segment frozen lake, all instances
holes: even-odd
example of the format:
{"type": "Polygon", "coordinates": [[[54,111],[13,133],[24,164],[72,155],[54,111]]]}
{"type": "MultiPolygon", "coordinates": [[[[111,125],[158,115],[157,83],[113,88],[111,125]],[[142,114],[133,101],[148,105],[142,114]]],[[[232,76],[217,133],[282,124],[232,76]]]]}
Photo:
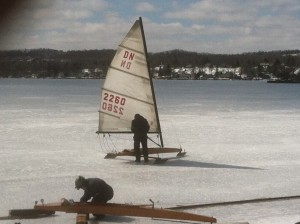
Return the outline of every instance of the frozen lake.
{"type": "MultiPolygon", "coordinates": [[[[0,216],[7,215],[9,209],[33,207],[35,201],[43,198],[46,202],[55,202],[63,198],[79,200],[83,192],[74,189],[74,181],[77,175],[102,178],[114,187],[115,195],[111,202],[141,204],[149,203],[149,199],[155,201],[157,207],[172,207],[178,205],[186,205],[261,198],[300,195],[300,84],[270,84],[260,81],[154,81],[165,146],[182,146],[187,152],[187,157],[180,160],[173,160],[161,165],[135,165],[132,158],[125,159],[107,160],[103,159],[110,146],[104,144],[102,137],[97,135],[99,100],[103,80],[46,80],[0,79],[0,175],[1,193],[0,216]]],[[[300,200],[288,200],[271,202],[196,209],[191,209],[186,211],[216,217],[220,223],[247,221],[252,224],[272,224],[295,223],[300,221],[300,200]]],[[[53,223],[75,224],[75,215],[60,213],[55,217],[36,220],[22,220],[22,224],[53,223]]],[[[108,217],[100,223],[168,223],[168,222],[143,218],[121,217],[108,217]]],[[[133,146],[131,136],[119,144],[133,146]]],[[[15,223],[13,220],[0,223],[15,223]]]]}

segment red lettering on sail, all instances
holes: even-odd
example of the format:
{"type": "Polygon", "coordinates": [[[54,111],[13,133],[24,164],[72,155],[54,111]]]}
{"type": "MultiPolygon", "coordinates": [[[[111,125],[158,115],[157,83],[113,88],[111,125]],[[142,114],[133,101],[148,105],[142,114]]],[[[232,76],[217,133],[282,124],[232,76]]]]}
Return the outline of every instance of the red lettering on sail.
{"type": "Polygon", "coordinates": [[[129,54],[129,52],[127,51],[125,51],[123,57],[123,58],[127,58],[129,54]]]}
{"type": "Polygon", "coordinates": [[[127,98],[115,94],[104,92],[102,96],[102,104],[101,108],[103,112],[104,111],[108,113],[110,113],[121,116],[121,114],[122,116],[125,109],[126,99],[127,98]]]}
{"type": "Polygon", "coordinates": [[[122,60],[121,63],[121,65],[120,66],[129,70],[131,65],[131,62],[127,62],[126,60],[122,60]]]}
{"type": "Polygon", "coordinates": [[[130,53],[129,58],[129,60],[133,60],[135,55],[134,53],[130,53]]]}
{"type": "Polygon", "coordinates": [[[122,66],[124,68],[126,64],[126,60],[122,60],[121,64],[121,68],[122,66]]]}
{"type": "Polygon", "coordinates": [[[126,50],[124,52],[123,58],[121,62],[120,67],[125,68],[129,70],[131,66],[132,63],[129,61],[133,61],[135,56],[135,53],[130,52],[126,50]]]}
{"type": "Polygon", "coordinates": [[[134,53],[127,51],[125,51],[123,57],[123,58],[127,59],[128,57],[129,60],[133,60],[135,55],[134,53]]]}

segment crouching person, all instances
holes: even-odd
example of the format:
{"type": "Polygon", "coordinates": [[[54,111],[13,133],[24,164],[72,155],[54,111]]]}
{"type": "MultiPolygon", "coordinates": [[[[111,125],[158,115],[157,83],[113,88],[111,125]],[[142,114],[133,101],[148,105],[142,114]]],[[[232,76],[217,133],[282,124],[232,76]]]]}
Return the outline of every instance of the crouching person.
{"type": "MultiPolygon", "coordinates": [[[[81,189],[85,190],[83,195],[80,199],[80,202],[86,202],[90,200],[92,198],[91,203],[106,203],[113,198],[114,193],[112,187],[105,182],[104,180],[97,178],[84,178],[83,176],[79,176],[75,181],[75,187],[77,190],[81,189]]],[[[93,214],[96,218],[100,219],[105,217],[105,215],[101,214],[93,214]]]]}

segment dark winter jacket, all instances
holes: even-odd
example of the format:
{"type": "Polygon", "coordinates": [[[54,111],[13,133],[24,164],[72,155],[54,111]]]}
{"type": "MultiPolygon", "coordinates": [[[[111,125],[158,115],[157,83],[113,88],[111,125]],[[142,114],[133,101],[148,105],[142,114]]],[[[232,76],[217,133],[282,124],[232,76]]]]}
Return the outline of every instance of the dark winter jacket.
{"type": "Polygon", "coordinates": [[[131,127],[132,132],[134,133],[134,137],[147,137],[147,134],[150,128],[148,121],[142,116],[138,114],[136,114],[134,120],[132,120],[131,127]]]}
{"type": "Polygon", "coordinates": [[[86,180],[85,178],[84,189],[84,195],[81,197],[80,202],[86,202],[93,197],[93,201],[100,202],[106,202],[111,199],[112,199],[114,193],[112,187],[105,182],[104,180],[97,178],[87,178],[86,180]]]}

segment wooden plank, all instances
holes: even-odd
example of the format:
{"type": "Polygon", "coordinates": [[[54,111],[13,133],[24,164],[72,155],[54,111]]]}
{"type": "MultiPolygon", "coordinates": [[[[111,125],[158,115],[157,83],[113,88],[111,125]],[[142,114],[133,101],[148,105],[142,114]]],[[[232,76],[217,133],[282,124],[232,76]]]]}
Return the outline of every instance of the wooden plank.
{"type": "Polygon", "coordinates": [[[62,211],[60,212],[87,214],[85,213],[100,214],[112,215],[121,216],[127,216],[144,217],[157,218],[179,220],[184,220],[204,222],[216,223],[216,218],[195,214],[171,210],[159,208],[151,208],[142,206],[134,205],[120,204],[112,203],[102,204],[80,203],[76,202],[72,204],[63,205],[63,203],[56,203],[40,205],[36,205],[35,208],[37,209],[51,211],[62,211]]]}

